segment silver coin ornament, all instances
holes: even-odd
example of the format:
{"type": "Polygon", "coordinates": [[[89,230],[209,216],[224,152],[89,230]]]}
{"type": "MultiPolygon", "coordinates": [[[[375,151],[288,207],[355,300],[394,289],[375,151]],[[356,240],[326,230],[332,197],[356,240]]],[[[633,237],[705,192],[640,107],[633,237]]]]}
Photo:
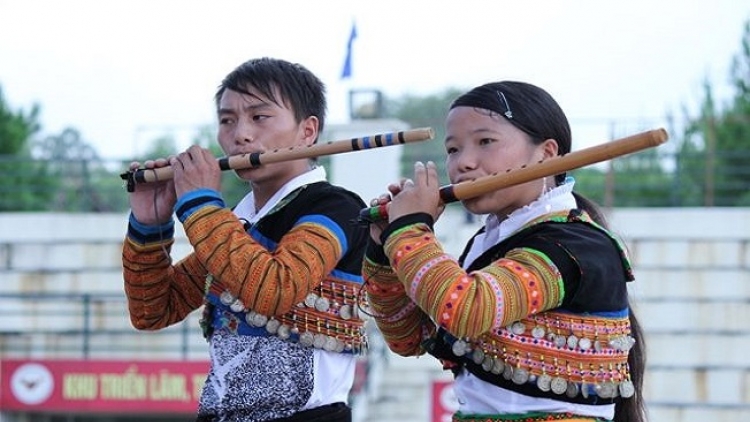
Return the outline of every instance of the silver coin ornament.
{"type": "Polygon", "coordinates": [[[253,319],[256,314],[254,311],[250,311],[246,313],[245,314],[244,319],[248,325],[255,326],[254,324],[254,320],[253,319]]]}
{"type": "Polygon", "coordinates": [[[328,337],[325,342],[324,347],[323,345],[324,350],[331,352],[335,351],[338,347],[337,341],[336,338],[332,337],[328,337]]]}
{"type": "Polygon", "coordinates": [[[567,389],[567,381],[561,377],[554,377],[551,382],[550,388],[552,392],[559,395],[565,393],[567,389]]]}
{"type": "Polygon", "coordinates": [[[228,291],[227,292],[226,290],[221,293],[220,298],[221,303],[228,306],[232,304],[233,303],[235,299],[233,295],[228,291]]]}
{"type": "Polygon", "coordinates": [[[308,347],[312,346],[314,341],[314,337],[312,333],[310,332],[304,332],[300,334],[299,341],[300,344],[306,347],[308,347]]]}
{"type": "Polygon", "coordinates": [[[266,325],[266,329],[269,333],[273,334],[277,333],[278,330],[281,324],[278,320],[274,319],[270,319],[267,323],[266,325]]]}
{"type": "Polygon", "coordinates": [[[503,378],[507,379],[505,380],[510,380],[512,377],[514,371],[511,365],[507,364],[506,364],[504,369],[503,372],[503,378]]]}
{"type": "Polygon", "coordinates": [[[573,382],[569,382],[566,389],[566,393],[565,393],[567,397],[572,398],[576,397],[579,393],[579,388],[578,384],[573,382]]]}
{"type": "Polygon", "coordinates": [[[582,350],[587,350],[591,349],[592,345],[592,341],[589,339],[584,337],[580,339],[578,343],[578,347],[582,350]]]}
{"type": "Polygon", "coordinates": [[[305,297],[304,302],[305,306],[310,307],[310,308],[314,307],[318,297],[315,293],[310,293],[305,297]]]}
{"type": "Polygon", "coordinates": [[[562,348],[566,346],[567,344],[567,339],[566,337],[561,335],[557,335],[554,339],[554,343],[557,348],[562,348]]]}
{"type": "Polygon", "coordinates": [[[628,379],[619,384],[619,392],[620,396],[624,398],[628,398],[632,397],[635,393],[635,389],[634,385],[631,380],[628,379]]]}
{"type": "Polygon", "coordinates": [[[578,344],[579,339],[578,338],[578,337],[574,335],[569,335],[566,342],[568,348],[572,350],[573,349],[575,349],[578,344]]]}
{"type": "Polygon", "coordinates": [[[537,326],[532,329],[531,333],[533,338],[537,339],[541,339],[544,338],[545,334],[546,334],[544,328],[540,326],[537,326]]]}
{"type": "Polygon", "coordinates": [[[252,319],[252,322],[255,327],[262,327],[266,325],[268,321],[268,317],[264,315],[256,312],[252,319]]]}
{"type": "Polygon", "coordinates": [[[245,307],[243,303],[238,299],[237,299],[230,305],[230,309],[234,312],[238,312],[237,313],[245,311],[245,307]]]}
{"type": "Polygon", "coordinates": [[[493,365],[490,371],[491,372],[496,375],[498,375],[504,372],[505,364],[503,360],[499,358],[495,358],[497,359],[494,359],[493,365]]]}
{"type": "Polygon", "coordinates": [[[543,373],[537,377],[536,383],[538,388],[542,391],[546,392],[550,391],[552,378],[551,376],[545,373],[543,373]]]}
{"type": "Polygon", "coordinates": [[[291,334],[291,329],[288,325],[284,324],[283,324],[278,327],[277,334],[277,336],[282,339],[285,340],[289,338],[291,334]]]}
{"type": "Polygon", "coordinates": [[[319,334],[315,334],[314,338],[313,345],[315,348],[322,349],[324,346],[326,342],[326,336],[322,334],[318,333],[319,334]]]}
{"type": "Polygon", "coordinates": [[[520,368],[517,368],[513,371],[512,380],[515,384],[522,385],[526,383],[529,379],[529,373],[526,369],[522,368],[518,367],[520,368]]]}
{"type": "Polygon", "coordinates": [[[322,297],[318,297],[316,300],[314,305],[316,310],[320,312],[324,312],[328,310],[330,306],[329,300],[326,298],[322,297]]]}
{"type": "Polygon", "coordinates": [[[604,398],[615,398],[617,390],[615,384],[611,382],[604,382],[595,386],[595,390],[598,396],[604,398]]]}
{"type": "Polygon", "coordinates": [[[476,365],[483,363],[484,358],[485,354],[484,353],[481,349],[478,348],[473,351],[472,355],[472,359],[476,365]]]}
{"type": "Polygon", "coordinates": [[[345,304],[346,305],[342,305],[339,309],[339,315],[342,319],[347,320],[351,319],[352,317],[352,309],[351,305],[345,304]]]}
{"type": "Polygon", "coordinates": [[[467,353],[468,349],[468,344],[464,341],[459,339],[454,342],[452,346],[452,351],[454,355],[458,356],[462,356],[467,353]]]}

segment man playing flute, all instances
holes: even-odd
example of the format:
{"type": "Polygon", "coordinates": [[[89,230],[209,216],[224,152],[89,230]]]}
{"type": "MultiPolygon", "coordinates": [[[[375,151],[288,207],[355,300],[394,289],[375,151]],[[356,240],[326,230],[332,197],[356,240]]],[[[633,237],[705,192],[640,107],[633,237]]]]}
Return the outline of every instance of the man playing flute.
{"type": "MultiPolygon", "coordinates": [[[[304,158],[236,170],[236,175],[249,184],[250,192],[230,210],[220,194],[220,167],[209,150],[194,145],[176,156],[144,162],[145,169],[172,166],[173,179],[136,185],[130,196],[131,213],[123,249],[123,272],[131,322],[139,330],[158,330],[182,321],[195,310],[203,308],[202,326],[210,350],[210,369],[199,401],[198,422],[273,421],[351,421],[351,411],[346,401],[353,383],[357,356],[366,351],[366,337],[357,310],[361,302],[361,268],[367,233],[355,223],[364,203],[356,194],[327,182],[324,168],[317,166],[314,159],[304,158]],[[175,264],[169,255],[174,233],[173,215],[180,221],[193,249],[189,255],[175,264]]],[[[218,142],[226,155],[250,154],[314,144],[323,130],[326,110],[325,88],[321,80],[301,65],[273,58],[258,58],[241,64],[223,79],[215,96],[218,121],[218,142]]],[[[141,166],[132,162],[131,171],[141,166]]]]}

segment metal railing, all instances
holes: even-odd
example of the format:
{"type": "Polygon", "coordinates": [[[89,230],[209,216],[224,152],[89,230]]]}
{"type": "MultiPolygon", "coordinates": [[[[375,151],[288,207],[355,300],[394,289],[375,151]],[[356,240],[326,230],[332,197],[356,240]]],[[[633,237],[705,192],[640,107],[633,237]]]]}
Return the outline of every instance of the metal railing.
{"type": "MultiPolygon", "coordinates": [[[[599,165],[570,172],[577,180],[577,190],[606,207],[750,206],[750,167],[744,164],[750,160],[750,150],[728,153],[717,152],[713,160],[718,164],[711,167],[711,178],[707,177],[707,164],[704,156],[682,157],[670,152],[661,152],[648,155],[638,155],[599,165]]],[[[52,161],[21,159],[15,156],[0,155],[0,211],[118,212],[127,210],[127,198],[119,174],[127,167],[125,162],[114,160],[105,161],[83,160],[52,161]]],[[[240,198],[246,188],[228,173],[224,184],[225,195],[229,201],[240,198]]]]}
{"type": "Polygon", "coordinates": [[[205,341],[195,315],[175,325],[158,331],[138,331],[131,326],[124,295],[101,293],[15,293],[1,293],[0,301],[0,356],[13,357],[64,357],[78,359],[86,359],[117,356],[130,357],[144,353],[150,358],[161,357],[179,359],[188,359],[200,356],[206,358],[205,341]]]}

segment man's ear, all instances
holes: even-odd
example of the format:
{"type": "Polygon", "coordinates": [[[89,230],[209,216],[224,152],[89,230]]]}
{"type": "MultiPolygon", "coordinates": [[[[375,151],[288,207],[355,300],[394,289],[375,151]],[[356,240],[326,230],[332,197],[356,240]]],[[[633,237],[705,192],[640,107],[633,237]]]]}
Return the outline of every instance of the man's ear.
{"type": "Polygon", "coordinates": [[[316,141],[318,137],[319,119],[315,116],[309,116],[302,121],[300,125],[300,129],[302,136],[301,143],[306,146],[313,145],[316,141]]]}

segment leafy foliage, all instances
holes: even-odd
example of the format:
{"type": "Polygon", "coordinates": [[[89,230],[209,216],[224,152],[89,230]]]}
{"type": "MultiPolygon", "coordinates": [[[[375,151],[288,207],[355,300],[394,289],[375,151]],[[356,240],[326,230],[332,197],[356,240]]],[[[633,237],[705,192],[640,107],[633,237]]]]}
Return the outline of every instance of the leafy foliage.
{"type": "Polygon", "coordinates": [[[6,101],[0,87],[0,176],[0,211],[37,211],[45,209],[53,191],[54,180],[49,177],[46,162],[32,162],[27,141],[40,130],[40,126],[38,122],[39,106],[35,104],[28,113],[21,110],[13,111],[6,101]]]}
{"type": "Polygon", "coordinates": [[[408,95],[395,99],[386,101],[386,113],[410,124],[412,128],[425,127],[432,127],[435,131],[435,140],[430,142],[414,143],[403,149],[401,168],[401,176],[413,175],[413,164],[416,160],[425,162],[430,160],[436,163],[442,184],[448,184],[447,173],[445,169],[445,151],[443,141],[445,139],[444,118],[449,108],[450,104],[462,91],[455,88],[449,88],[443,92],[423,97],[408,95]]]}

